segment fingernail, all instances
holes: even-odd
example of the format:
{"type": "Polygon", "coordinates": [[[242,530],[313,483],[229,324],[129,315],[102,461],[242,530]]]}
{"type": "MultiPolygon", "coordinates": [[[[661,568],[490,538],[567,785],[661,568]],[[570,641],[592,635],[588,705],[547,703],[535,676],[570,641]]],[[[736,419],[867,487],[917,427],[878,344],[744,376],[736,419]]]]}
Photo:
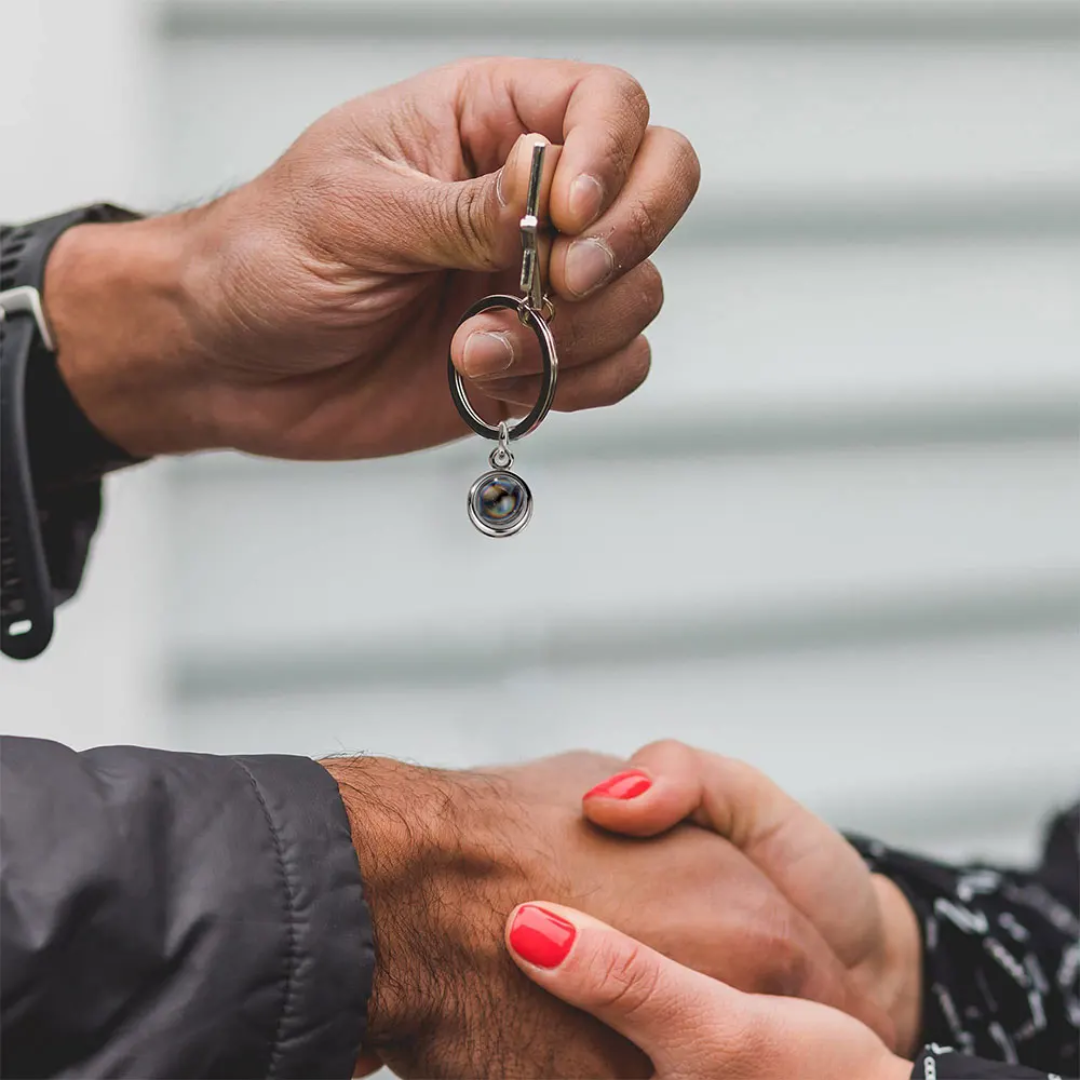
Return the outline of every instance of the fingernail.
{"type": "Polygon", "coordinates": [[[586,799],[598,797],[627,800],[640,796],[652,786],[652,780],[642,772],[635,770],[629,770],[614,775],[591,789],[582,797],[586,799]]]}
{"type": "Polygon", "coordinates": [[[580,222],[580,228],[585,228],[595,220],[599,213],[603,200],[603,187],[598,179],[588,174],[581,174],[572,182],[569,194],[569,208],[571,216],[580,222]]]}
{"type": "Polygon", "coordinates": [[[471,378],[484,378],[503,372],[512,365],[514,358],[514,349],[508,335],[501,332],[474,331],[467,339],[463,354],[463,363],[464,373],[471,378]]]}
{"type": "Polygon", "coordinates": [[[507,199],[504,186],[508,174],[512,177],[518,155],[523,142],[527,137],[521,134],[516,140],[506,160],[496,176],[496,195],[501,206],[507,206],[507,199]]]}
{"type": "Polygon", "coordinates": [[[569,248],[565,268],[566,282],[570,292],[579,297],[585,296],[600,286],[610,277],[614,267],[614,254],[605,242],[597,238],[574,241],[569,248]]]}
{"type": "Polygon", "coordinates": [[[508,937],[511,948],[526,961],[540,967],[551,969],[559,966],[569,953],[576,936],[576,928],[567,920],[535,905],[528,904],[522,906],[515,915],[508,937]]]}

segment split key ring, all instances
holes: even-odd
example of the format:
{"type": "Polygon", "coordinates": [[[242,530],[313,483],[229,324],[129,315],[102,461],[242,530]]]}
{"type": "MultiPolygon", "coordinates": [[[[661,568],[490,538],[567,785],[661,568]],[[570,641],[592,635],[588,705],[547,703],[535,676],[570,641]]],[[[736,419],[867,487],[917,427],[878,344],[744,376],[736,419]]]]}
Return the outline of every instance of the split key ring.
{"type": "Polygon", "coordinates": [[[464,422],[478,435],[499,442],[489,457],[491,469],[476,480],[469,492],[468,511],[473,524],[485,535],[501,538],[522,530],[532,516],[532,495],[524,480],[509,470],[514,461],[508,444],[533,432],[548,414],[554,400],[558,368],[556,348],[549,324],[554,315],[554,305],[544,292],[541,278],[538,216],[540,189],[546,145],[538,144],[533,147],[525,215],[520,222],[523,251],[520,285],[523,294],[520,298],[502,294],[489,295],[474,303],[460,319],[455,329],[482,312],[499,309],[515,310],[521,322],[532,330],[538,340],[542,365],[539,396],[531,412],[511,426],[504,422],[494,425],[488,423],[476,412],[468,398],[461,375],[448,356],[448,376],[452,400],[464,422]]]}

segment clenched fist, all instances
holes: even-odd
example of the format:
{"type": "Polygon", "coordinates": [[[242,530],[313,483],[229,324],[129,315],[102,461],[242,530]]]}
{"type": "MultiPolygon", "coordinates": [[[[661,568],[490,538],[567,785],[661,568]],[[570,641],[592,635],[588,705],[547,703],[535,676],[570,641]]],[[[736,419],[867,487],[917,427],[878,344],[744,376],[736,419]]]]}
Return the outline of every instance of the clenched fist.
{"type": "Polygon", "coordinates": [[[454,332],[458,318],[473,301],[490,292],[516,292],[521,256],[518,223],[524,207],[532,143],[549,140],[540,212],[556,233],[544,250],[561,366],[555,408],[567,411],[613,403],[640,385],[651,361],[643,331],[660,310],[663,286],[648,257],[685,212],[699,181],[699,162],[685,137],[649,124],[648,98],[630,75],[615,69],[560,60],[481,59],[458,62],[348,102],[319,119],[265,173],[205,207],[134,223],[79,226],[62,236],[47,266],[45,304],[58,344],[60,369],[87,416],[112,440],[139,456],[222,447],[292,459],[344,459],[396,454],[444,442],[466,433],[448,394],[445,371],[447,344],[479,411],[492,422],[527,412],[535,400],[540,362],[534,339],[511,313],[481,315],[454,332]]]}

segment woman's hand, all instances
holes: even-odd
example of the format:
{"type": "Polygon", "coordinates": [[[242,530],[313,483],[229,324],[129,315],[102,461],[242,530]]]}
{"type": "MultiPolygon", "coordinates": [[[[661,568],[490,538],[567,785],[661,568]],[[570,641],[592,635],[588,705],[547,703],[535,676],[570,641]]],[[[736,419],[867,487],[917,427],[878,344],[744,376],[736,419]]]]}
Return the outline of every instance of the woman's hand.
{"type": "Polygon", "coordinates": [[[59,346],[59,365],[79,403],[100,429],[128,451],[144,455],[224,446],[286,458],[341,459],[395,454],[445,442],[466,432],[451,402],[445,373],[448,345],[477,409],[491,421],[526,413],[537,398],[539,355],[533,335],[510,313],[484,314],[455,332],[456,321],[472,302],[490,292],[519,293],[520,233],[533,142],[550,139],[540,209],[560,235],[547,248],[549,289],[558,306],[553,326],[561,367],[554,408],[572,410],[614,403],[641,384],[651,359],[643,331],[661,309],[663,285],[648,258],[684,213],[698,186],[699,162],[685,137],[648,123],[649,101],[634,79],[618,69],[566,61],[486,58],[451,64],[349,102],[319,120],[264,174],[203,208],[132,224],[81,226],[61,237],[47,268],[45,303],[59,346]]]}
{"type": "Polygon", "coordinates": [[[687,818],[726,837],[766,874],[797,910],[817,928],[869,1002],[876,1004],[887,1022],[859,1013],[896,1051],[907,1056],[915,1050],[921,1014],[921,943],[916,917],[900,890],[889,879],[870,873],[860,855],[839,833],[807,810],[756,769],[740,761],[694,749],[672,740],[648,745],[632,757],[630,767],[587,792],[582,803],[587,819],[610,831],[642,837],[654,836],[687,818]]]}
{"type": "Polygon", "coordinates": [[[848,1015],[826,1006],[797,999],[746,994],[683,966],[610,927],[571,908],[538,901],[517,907],[507,921],[506,942],[515,962],[530,979],[565,1002],[588,1012],[637,1045],[651,1060],[659,1080],[705,1080],[710,1077],[767,1080],[909,1080],[913,1066],[892,1053],[874,1032],[848,1015]]]}

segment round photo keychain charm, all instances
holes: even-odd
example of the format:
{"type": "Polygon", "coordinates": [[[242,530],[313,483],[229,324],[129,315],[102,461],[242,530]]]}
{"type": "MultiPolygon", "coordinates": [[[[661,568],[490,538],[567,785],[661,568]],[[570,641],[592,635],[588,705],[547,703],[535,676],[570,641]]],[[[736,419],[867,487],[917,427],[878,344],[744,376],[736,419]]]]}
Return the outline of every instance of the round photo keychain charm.
{"type": "Polygon", "coordinates": [[[514,458],[509,445],[535,430],[546,416],[554,399],[558,364],[554,340],[548,325],[554,314],[554,305],[543,293],[539,256],[539,230],[538,211],[545,145],[539,143],[533,147],[525,215],[520,222],[523,250],[521,278],[522,297],[497,294],[484,297],[469,308],[459,321],[458,326],[484,311],[503,309],[515,311],[522,323],[533,331],[539,343],[542,368],[538,401],[525,418],[512,424],[503,421],[496,425],[490,425],[477,414],[467,397],[461,376],[448,357],[448,371],[451,396],[461,417],[474,432],[498,443],[489,456],[490,470],[482,474],[470,488],[467,505],[470,520],[482,534],[496,538],[514,535],[527,525],[532,515],[532,494],[524,480],[511,470],[514,458]]]}
{"type": "Polygon", "coordinates": [[[510,536],[524,528],[532,515],[532,494],[526,482],[511,470],[514,458],[508,447],[509,437],[507,426],[504,422],[499,425],[499,444],[489,455],[491,470],[482,474],[474,483],[469,491],[468,504],[469,517],[476,528],[487,536],[497,537],[510,536]]]}

